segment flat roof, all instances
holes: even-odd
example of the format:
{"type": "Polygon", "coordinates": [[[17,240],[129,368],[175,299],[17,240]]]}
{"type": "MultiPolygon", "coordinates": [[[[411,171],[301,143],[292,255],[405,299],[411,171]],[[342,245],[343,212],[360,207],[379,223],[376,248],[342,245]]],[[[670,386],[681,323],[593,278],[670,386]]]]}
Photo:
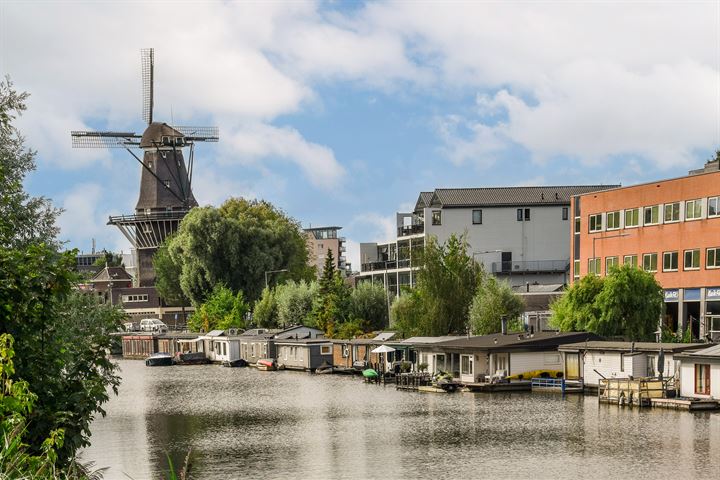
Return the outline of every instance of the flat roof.
{"type": "Polygon", "coordinates": [[[646,342],[603,341],[599,341],[595,341],[581,342],[563,345],[558,349],[565,351],[591,350],[596,351],[611,351],[628,352],[632,351],[641,352],[659,352],[661,348],[666,352],[671,353],[684,351],[684,350],[701,348],[708,345],[704,343],[668,343],[646,342]]]}
{"type": "Polygon", "coordinates": [[[589,192],[572,195],[572,198],[610,192],[638,187],[646,186],[655,184],[688,179],[701,177],[707,175],[720,174],[720,170],[716,171],[706,171],[701,173],[685,175],[683,176],[640,183],[632,185],[618,186],[601,191],[589,192]]]}
{"type": "Polygon", "coordinates": [[[504,335],[500,333],[480,336],[464,337],[457,339],[436,343],[431,346],[436,347],[452,349],[462,349],[466,348],[479,349],[522,348],[530,348],[553,347],[557,346],[561,344],[581,341],[585,339],[593,340],[601,338],[594,334],[587,332],[550,332],[545,331],[532,334],[523,332],[521,333],[509,333],[504,335]]]}

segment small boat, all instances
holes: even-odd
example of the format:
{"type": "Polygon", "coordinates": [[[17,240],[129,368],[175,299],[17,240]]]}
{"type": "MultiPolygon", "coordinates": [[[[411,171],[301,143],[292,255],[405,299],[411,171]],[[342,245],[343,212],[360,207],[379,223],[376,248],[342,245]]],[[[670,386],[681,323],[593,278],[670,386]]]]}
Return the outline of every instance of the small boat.
{"type": "Polygon", "coordinates": [[[379,374],[378,373],[377,371],[371,368],[369,368],[362,371],[363,378],[364,377],[368,379],[372,379],[377,378],[379,374]]]}
{"type": "Polygon", "coordinates": [[[323,361],[323,362],[320,366],[315,369],[315,373],[318,374],[329,374],[333,373],[334,369],[332,365],[325,361],[323,361]]]}
{"type": "Polygon", "coordinates": [[[273,371],[277,370],[277,364],[274,359],[261,359],[256,362],[256,366],[259,370],[268,371],[273,371]]]}
{"type": "Polygon", "coordinates": [[[173,365],[173,356],[168,353],[156,353],[147,358],[145,361],[146,366],[169,366],[173,365]]]}
{"type": "Polygon", "coordinates": [[[248,365],[245,359],[236,359],[235,360],[227,361],[229,360],[223,361],[222,365],[226,367],[245,367],[248,365]]]}
{"type": "Polygon", "coordinates": [[[204,352],[193,352],[189,353],[178,353],[176,356],[175,363],[179,365],[194,365],[205,364],[210,363],[206,357],[204,352]]]}

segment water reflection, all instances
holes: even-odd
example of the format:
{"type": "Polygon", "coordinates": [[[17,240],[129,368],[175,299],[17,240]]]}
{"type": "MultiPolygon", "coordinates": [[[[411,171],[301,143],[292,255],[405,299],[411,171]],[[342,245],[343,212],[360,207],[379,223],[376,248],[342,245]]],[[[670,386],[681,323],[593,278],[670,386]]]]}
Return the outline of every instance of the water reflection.
{"type": "Polygon", "coordinates": [[[231,369],[214,366],[147,368],[140,362],[122,361],[123,382],[120,395],[107,406],[108,416],[93,423],[93,446],[84,452],[84,459],[112,467],[105,478],[160,478],[166,469],[166,451],[177,466],[190,448],[195,452],[193,478],[381,478],[458,476],[462,478],[598,478],[636,476],[696,478],[713,477],[720,467],[720,415],[657,410],[620,409],[610,406],[598,406],[597,398],[546,394],[429,394],[397,392],[394,388],[363,384],[358,378],[286,372],[260,372],[253,369],[231,369]]]}

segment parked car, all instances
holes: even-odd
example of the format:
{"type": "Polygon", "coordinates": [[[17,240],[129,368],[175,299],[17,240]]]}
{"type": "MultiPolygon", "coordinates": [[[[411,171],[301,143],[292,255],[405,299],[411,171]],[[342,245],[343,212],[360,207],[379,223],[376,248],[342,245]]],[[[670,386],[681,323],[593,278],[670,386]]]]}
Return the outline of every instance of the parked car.
{"type": "Polygon", "coordinates": [[[139,331],[140,329],[140,324],[137,322],[126,322],[128,323],[124,323],[124,327],[125,331],[130,332],[139,331]]]}
{"type": "Polygon", "coordinates": [[[154,318],[147,318],[141,320],[140,325],[140,331],[153,332],[158,332],[162,333],[167,332],[168,326],[158,319],[154,318]]]}

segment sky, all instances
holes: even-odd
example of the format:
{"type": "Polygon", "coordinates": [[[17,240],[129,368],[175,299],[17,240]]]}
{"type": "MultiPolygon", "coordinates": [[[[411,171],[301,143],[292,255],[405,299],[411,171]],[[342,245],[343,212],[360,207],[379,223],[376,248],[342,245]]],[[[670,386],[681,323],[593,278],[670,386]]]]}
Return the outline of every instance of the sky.
{"type": "Polygon", "coordinates": [[[48,197],[65,210],[58,221],[68,247],[88,252],[94,238],[98,249],[129,251],[129,245],[117,229],[106,224],[109,215],[133,212],[139,191],[140,168],[125,150],[71,149],[70,130],[142,131],[140,48],[155,48],[155,119],[179,125],[218,125],[221,141],[196,148],[193,190],[200,205],[219,205],[229,197],[266,199],[306,226],[338,225],[348,241],[348,260],[359,270],[359,242],[390,241],[395,235],[395,212],[412,210],[420,191],[457,187],[618,183],[626,185],[683,175],[704,163],[720,145],[720,1],[690,2],[499,2],[397,2],[31,1],[0,0],[0,74],[9,75],[18,90],[30,92],[27,111],[16,123],[37,155],[37,170],[25,181],[28,192],[48,197]]]}

